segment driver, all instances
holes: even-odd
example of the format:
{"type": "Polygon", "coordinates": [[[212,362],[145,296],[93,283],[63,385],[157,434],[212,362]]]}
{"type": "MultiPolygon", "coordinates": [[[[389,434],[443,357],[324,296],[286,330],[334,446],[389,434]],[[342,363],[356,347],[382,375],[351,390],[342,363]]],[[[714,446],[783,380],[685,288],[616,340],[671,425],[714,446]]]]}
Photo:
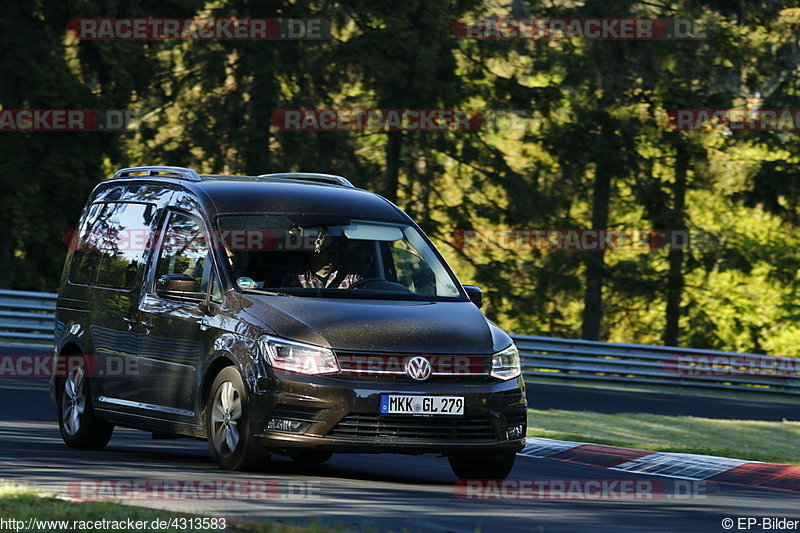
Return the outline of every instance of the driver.
{"type": "Polygon", "coordinates": [[[309,252],[309,265],[305,271],[288,275],[282,286],[289,287],[345,289],[364,278],[360,275],[352,272],[347,272],[339,266],[339,239],[324,234],[317,244],[315,250],[309,252]]]}

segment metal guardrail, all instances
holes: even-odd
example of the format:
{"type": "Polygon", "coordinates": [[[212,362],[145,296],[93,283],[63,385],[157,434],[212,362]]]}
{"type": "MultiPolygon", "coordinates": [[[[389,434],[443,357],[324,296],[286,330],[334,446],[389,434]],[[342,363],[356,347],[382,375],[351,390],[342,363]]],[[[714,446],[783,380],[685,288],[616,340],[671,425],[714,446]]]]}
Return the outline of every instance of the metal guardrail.
{"type": "MultiPolygon", "coordinates": [[[[534,336],[512,335],[519,349],[526,381],[556,381],[602,385],[628,385],[657,390],[683,388],[740,393],[751,393],[800,398],[800,372],[757,372],[747,375],[747,367],[765,369],[775,364],[776,358],[757,354],[732,353],[710,350],[634,344],[624,344],[534,336]],[[741,361],[740,369],[718,363],[712,372],[710,366],[715,364],[715,357],[722,358],[723,362],[741,361]],[[709,366],[698,370],[697,362],[707,361],[709,366]]],[[[52,293],[0,290],[0,342],[50,343],[53,339],[54,313],[57,295],[52,293]]],[[[792,368],[800,370],[800,359],[790,358],[797,364],[792,368]]]]}
{"type": "Polygon", "coordinates": [[[52,343],[55,318],[56,294],[25,291],[0,290],[0,341],[13,342],[40,343],[52,343]]]}
{"type": "Polygon", "coordinates": [[[676,347],[613,343],[532,336],[516,335],[512,337],[520,352],[523,371],[526,381],[550,381],[554,380],[587,384],[627,385],[656,390],[683,388],[700,389],[710,392],[719,391],[800,397],[800,358],[779,358],[758,354],[736,353],[676,347]],[[788,371],[780,363],[787,363],[788,371]]]}

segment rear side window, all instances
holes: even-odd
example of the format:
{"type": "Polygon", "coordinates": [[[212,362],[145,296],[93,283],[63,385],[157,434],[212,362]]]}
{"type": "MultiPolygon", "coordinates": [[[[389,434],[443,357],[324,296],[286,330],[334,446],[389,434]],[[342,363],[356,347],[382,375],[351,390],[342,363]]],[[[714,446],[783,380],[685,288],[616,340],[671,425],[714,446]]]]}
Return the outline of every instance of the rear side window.
{"type": "Polygon", "coordinates": [[[151,227],[157,208],[151,204],[129,203],[99,203],[91,206],[84,225],[80,231],[70,270],[70,281],[121,289],[130,289],[134,287],[144,254],[152,237],[151,227]]]}

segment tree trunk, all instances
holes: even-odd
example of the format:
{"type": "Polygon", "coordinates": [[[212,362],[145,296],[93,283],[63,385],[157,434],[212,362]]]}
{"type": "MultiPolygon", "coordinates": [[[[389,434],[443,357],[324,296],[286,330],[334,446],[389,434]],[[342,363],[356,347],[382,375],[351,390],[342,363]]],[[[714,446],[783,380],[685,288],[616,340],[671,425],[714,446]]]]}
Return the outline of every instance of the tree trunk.
{"type": "MultiPolygon", "coordinates": [[[[2,231],[0,234],[0,271],[11,263],[13,256],[13,252],[15,239],[13,233],[6,231],[2,231]]],[[[8,288],[8,280],[0,279],[0,288],[8,288]]]]}
{"type": "Polygon", "coordinates": [[[413,212],[413,216],[416,220],[427,221],[429,216],[430,204],[431,183],[433,182],[433,170],[434,166],[432,153],[426,143],[423,143],[417,158],[416,165],[416,176],[417,185],[413,212]]]}
{"type": "MultiPolygon", "coordinates": [[[[590,340],[600,340],[603,311],[602,291],[605,274],[604,251],[601,246],[599,251],[587,251],[582,253],[586,254],[585,262],[586,270],[586,286],[584,296],[584,307],[582,321],[582,338],[590,340]]],[[[610,196],[611,190],[611,170],[603,161],[597,162],[592,204],[592,228],[599,230],[606,229],[608,225],[610,196]]]]}
{"type": "Polygon", "coordinates": [[[388,141],[386,147],[386,166],[382,194],[386,198],[393,203],[397,203],[399,180],[399,173],[402,142],[402,137],[400,131],[393,131],[388,133],[388,141]]]}
{"type": "MultiPolygon", "coordinates": [[[[680,332],[679,327],[679,322],[681,315],[681,302],[684,285],[684,279],[682,270],[685,253],[683,247],[684,243],[670,239],[670,248],[668,254],[669,267],[666,288],[666,308],[665,327],[663,335],[664,345],[678,346],[680,332]]],[[[676,144],[676,157],[673,188],[673,206],[672,227],[667,229],[685,232],[685,201],[689,160],[689,155],[683,140],[679,139],[676,144]]]]}
{"type": "Polygon", "coordinates": [[[246,137],[243,141],[244,172],[249,175],[258,175],[266,172],[270,167],[269,137],[270,133],[269,115],[275,108],[272,96],[274,92],[270,77],[273,73],[261,71],[255,74],[251,89],[251,100],[247,108],[247,118],[248,124],[246,132],[246,137]]]}

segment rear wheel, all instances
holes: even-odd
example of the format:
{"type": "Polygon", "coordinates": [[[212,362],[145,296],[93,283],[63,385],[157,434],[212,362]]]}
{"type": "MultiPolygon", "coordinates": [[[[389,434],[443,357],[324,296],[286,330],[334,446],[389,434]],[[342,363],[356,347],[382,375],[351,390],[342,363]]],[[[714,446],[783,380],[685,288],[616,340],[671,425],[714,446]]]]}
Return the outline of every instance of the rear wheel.
{"type": "Polygon", "coordinates": [[[86,374],[86,366],[81,362],[70,365],[66,377],[60,380],[58,399],[58,415],[59,427],[62,438],[66,445],[72,448],[100,450],[104,448],[110,440],[114,429],[114,424],[97,419],[93,406],[90,390],[89,378],[86,374]]]}
{"type": "Polygon", "coordinates": [[[253,444],[248,414],[247,394],[240,373],[233,367],[226,367],[217,376],[212,385],[209,399],[206,410],[206,424],[208,445],[213,459],[221,468],[229,470],[246,470],[259,471],[265,468],[270,456],[266,450],[253,444]]]}
{"type": "Polygon", "coordinates": [[[505,479],[510,473],[513,467],[516,456],[516,452],[503,452],[490,455],[456,455],[448,457],[451,468],[454,474],[460,479],[505,479]]]}

